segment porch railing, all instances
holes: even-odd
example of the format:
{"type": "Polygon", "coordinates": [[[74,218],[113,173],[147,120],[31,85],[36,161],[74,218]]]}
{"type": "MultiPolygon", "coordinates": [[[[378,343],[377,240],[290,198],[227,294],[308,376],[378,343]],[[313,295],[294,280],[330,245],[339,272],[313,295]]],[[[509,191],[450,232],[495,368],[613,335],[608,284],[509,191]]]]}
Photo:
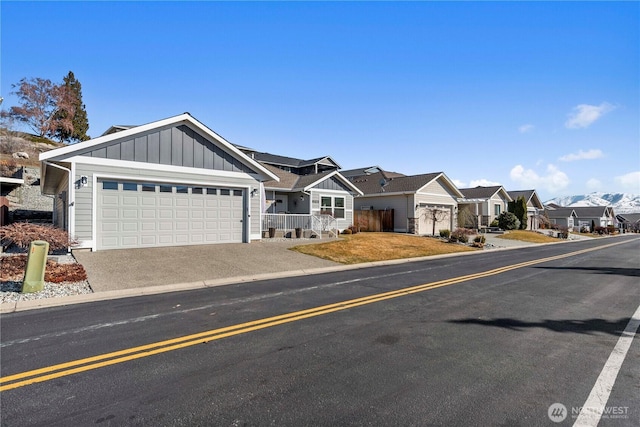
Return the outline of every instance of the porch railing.
{"type": "Polygon", "coordinates": [[[305,235],[304,231],[309,231],[319,237],[328,235],[331,237],[337,237],[339,233],[337,226],[337,221],[332,216],[328,215],[296,214],[274,214],[264,213],[262,216],[262,228],[263,232],[267,232],[270,228],[274,228],[278,231],[282,231],[284,236],[298,228],[302,229],[305,235]]]}

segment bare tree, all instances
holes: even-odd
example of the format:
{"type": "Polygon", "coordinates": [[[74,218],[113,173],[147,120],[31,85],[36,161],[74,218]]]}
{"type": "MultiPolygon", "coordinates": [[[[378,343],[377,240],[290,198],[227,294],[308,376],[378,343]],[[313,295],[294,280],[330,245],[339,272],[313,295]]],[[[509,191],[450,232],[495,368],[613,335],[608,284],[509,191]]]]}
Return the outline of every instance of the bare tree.
{"type": "Polygon", "coordinates": [[[427,219],[432,222],[432,235],[436,236],[435,235],[436,224],[448,218],[450,214],[450,210],[446,208],[442,207],[426,206],[422,215],[427,219]]]}
{"type": "Polygon", "coordinates": [[[25,123],[41,137],[54,134],[57,129],[73,129],[72,119],[75,113],[75,105],[73,97],[68,88],[63,85],[56,85],[48,79],[36,78],[22,78],[18,84],[13,84],[14,94],[19,97],[20,106],[12,106],[7,113],[16,120],[25,123]],[[55,114],[60,111],[67,111],[65,115],[55,114]]]}

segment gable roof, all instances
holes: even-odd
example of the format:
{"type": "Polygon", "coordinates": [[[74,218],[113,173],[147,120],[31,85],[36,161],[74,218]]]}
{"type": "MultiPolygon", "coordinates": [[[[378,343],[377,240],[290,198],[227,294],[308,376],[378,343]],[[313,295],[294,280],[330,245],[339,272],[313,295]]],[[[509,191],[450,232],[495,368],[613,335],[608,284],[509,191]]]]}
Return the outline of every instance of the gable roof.
{"type": "Polygon", "coordinates": [[[473,199],[478,199],[487,200],[493,197],[496,193],[501,192],[505,195],[508,201],[512,201],[512,199],[505,189],[501,186],[491,186],[487,187],[483,186],[479,186],[472,188],[462,188],[458,190],[464,195],[464,199],[470,200],[473,199]]]}
{"type": "Polygon", "coordinates": [[[329,156],[325,156],[313,159],[307,160],[272,154],[264,152],[252,152],[252,157],[261,162],[281,166],[299,168],[313,165],[318,163],[321,164],[333,166],[339,168],[339,164],[329,156]]]}
{"type": "Polygon", "coordinates": [[[515,200],[519,197],[523,197],[528,205],[530,202],[535,208],[543,209],[544,207],[542,203],[537,194],[536,190],[520,190],[518,191],[509,191],[507,192],[512,199],[515,200]]]}
{"type": "Polygon", "coordinates": [[[374,166],[370,166],[353,169],[347,170],[340,170],[340,173],[344,176],[350,179],[353,177],[360,176],[371,175],[377,173],[382,173],[385,177],[387,179],[395,178],[405,176],[404,174],[400,173],[387,171],[383,169],[380,166],[376,165],[374,166]]]}
{"type": "Polygon", "coordinates": [[[640,222],[640,213],[620,213],[622,214],[617,214],[616,217],[619,221],[623,222],[632,223],[636,223],[640,222]]]}
{"type": "Polygon", "coordinates": [[[418,175],[390,177],[384,170],[366,175],[352,176],[349,180],[360,189],[364,195],[385,195],[415,193],[430,183],[441,178],[449,188],[454,192],[457,197],[463,197],[457,188],[446,176],[443,172],[438,172],[418,175]]]}
{"type": "Polygon", "coordinates": [[[598,217],[596,218],[605,217],[609,217],[613,216],[613,211],[611,207],[607,206],[594,206],[580,207],[576,206],[571,208],[576,212],[578,217],[598,217]]]}
{"type": "Polygon", "coordinates": [[[113,126],[106,132],[113,131],[111,132],[90,140],[48,151],[40,154],[40,161],[52,160],[59,161],[67,161],[78,153],[82,151],[125,138],[166,126],[186,124],[197,130],[205,136],[213,140],[228,152],[253,169],[263,174],[268,178],[276,180],[279,178],[261,164],[248,156],[241,151],[232,144],[200,122],[188,113],[175,116],[143,125],[127,128],[127,126],[113,126]]]}
{"type": "Polygon", "coordinates": [[[340,181],[354,192],[361,195],[362,193],[356,186],[340,174],[337,170],[320,172],[316,174],[299,175],[286,171],[264,162],[263,166],[279,177],[279,181],[272,180],[264,182],[264,187],[268,189],[295,191],[308,191],[322,181],[336,177],[340,181]]]}
{"type": "Polygon", "coordinates": [[[573,216],[573,217],[577,217],[578,216],[575,211],[574,208],[568,207],[558,207],[558,208],[551,210],[547,210],[546,213],[549,218],[567,218],[573,216]]]}

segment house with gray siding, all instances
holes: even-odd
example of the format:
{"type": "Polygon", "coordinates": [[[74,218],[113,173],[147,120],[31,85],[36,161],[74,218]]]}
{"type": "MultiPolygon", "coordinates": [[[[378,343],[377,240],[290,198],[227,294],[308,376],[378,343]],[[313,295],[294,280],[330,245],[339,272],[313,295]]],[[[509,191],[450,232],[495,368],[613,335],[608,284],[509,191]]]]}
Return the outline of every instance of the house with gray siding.
{"type": "Polygon", "coordinates": [[[113,126],[101,136],[84,142],[41,153],[41,191],[54,197],[54,223],[80,241],[79,247],[93,250],[245,242],[261,238],[261,190],[263,181],[279,181],[278,176],[187,113],[139,126],[113,126]]]}
{"type": "Polygon", "coordinates": [[[578,227],[578,217],[576,213],[575,208],[569,207],[552,206],[548,206],[545,210],[545,215],[548,219],[551,224],[560,226],[565,227],[570,231],[574,231],[574,227],[578,227]]]}
{"type": "Polygon", "coordinates": [[[349,179],[363,194],[355,198],[353,207],[357,210],[388,210],[393,209],[393,231],[424,235],[439,234],[440,230],[445,229],[451,230],[455,228],[458,207],[457,199],[464,196],[443,172],[406,176],[400,173],[388,172],[376,166],[343,171],[349,179]]]}
{"type": "Polygon", "coordinates": [[[268,180],[263,183],[263,229],[275,227],[286,232],[294,228],[304,228],[310,231],[312,227],[308,223],[312,217],[321,218],[334,222],[333,228],[339,232],[353,225],[353,197],[361,194],[360,190],[338,172],[339,164],[329,156],[306,160],[258,152],[242,146],[243,152],[260,163],[264,167],[279,178],[275,180],[268,180]]]}

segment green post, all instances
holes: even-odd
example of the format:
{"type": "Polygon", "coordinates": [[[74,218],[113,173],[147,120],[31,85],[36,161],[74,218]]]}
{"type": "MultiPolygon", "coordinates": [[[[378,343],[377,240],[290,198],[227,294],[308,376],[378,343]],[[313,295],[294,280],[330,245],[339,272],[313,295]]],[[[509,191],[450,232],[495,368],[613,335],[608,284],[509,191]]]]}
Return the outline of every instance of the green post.
{"type": "Polygon", "coordinates": [[[42,291],[44,287],[44,280],[45,270],[49,248],[49,243],[45,241],[32,241],[30,246],[22,289],[22,293],[32,293],[42,291]]]}

